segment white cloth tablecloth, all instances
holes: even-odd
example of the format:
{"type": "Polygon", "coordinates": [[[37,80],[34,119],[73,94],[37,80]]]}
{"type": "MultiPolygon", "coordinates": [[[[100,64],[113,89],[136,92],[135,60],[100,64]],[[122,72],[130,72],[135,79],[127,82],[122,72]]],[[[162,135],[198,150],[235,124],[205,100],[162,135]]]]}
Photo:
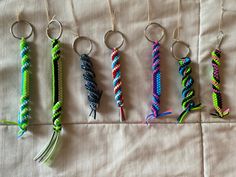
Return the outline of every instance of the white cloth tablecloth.
{"type": "MultiPolygon", "coordinates": [[[[34,157],[48,141],[52,133],[51,118],[51,72],[50,43],[45,34],[47,23],[44,2],[40,0],[0,0],[0,7],[0,112],[0,118],[15,121],[17,120],[20,95],[20,67],[19,42],[9,32],[10,25],[16,20],[16,13],[20,7],[24,5],[23,13],[21,18],[27,20],[33,24],[35,31],[34,35],[30,39],[32,70],[31,100],[32,110],[32,118],[30,122],[29,132],[21,139],[16,139],[17,127],[13,126],[0,125],[0,177],[129,177],[230,177],[236,176],[236,135],[236,124],[235,95],[236,47],[235,43],[236,35],[236,12],[226,12],[223,21],[223,30],[226,35],[222,45],[223,57],[221,71],[223,98],[225,107],[229,107],[231,112],[227,120],[216,119],[208,115],[212,108],[211,91],[211,65],[210,52],[215,48],[220,12],[220,0],[182,0],[182,26],[180,36],[182,40],[190,44],[193,74],[195,80],[196,102],[201,102],[205,107],[202,111],[191,113],[182,125],[176,124],[176,117],[181,113],[181,78],[178,73],[178,65],[171,55],[170,50],[173,30],[176,26],[177,16],[177,0],[151,0],[151,20],[161,24],[167,29],[167,36],[161,43],[161,59],[162,87],[161,106],[163,111],[170,108],[174,111],[171,116],[157,120],[158,124],[148,127],[143,123],[145,116],[150,112],[151,92],[151,44],[144,38],[143,31],[147,23],[147,13],[146,0],[112,0],[112,5],[115,9],[117,28],[125,34],[126,44],[122,51],[121,66],[127,122],[119,124],[119,113],[114,100],[112,83],[110,50],[107,49],[103,42],[104,33],[111,28],[107,1],[91,0],[74,1],[80,34],[89,37],[94,41],[95,45],[92,57],[99,87],[103,90],[103,94],[96,121],[87,118],[89,111],[87,101],[86,91],[82,82],[79,58],[72,49],[71,44],[75,37],[71,30],[74,23],[69,0],[49,0],[50,13],[63,23],[64,27],[62,38],[64,107],[63,116],[63,129],[60,147],[56,155],[54,163],[50,167],[33,161],[34,157]]],[[[232,0],[225,0],[225,8],[229,10],[236,10],[236,2],[232,0]]]]}

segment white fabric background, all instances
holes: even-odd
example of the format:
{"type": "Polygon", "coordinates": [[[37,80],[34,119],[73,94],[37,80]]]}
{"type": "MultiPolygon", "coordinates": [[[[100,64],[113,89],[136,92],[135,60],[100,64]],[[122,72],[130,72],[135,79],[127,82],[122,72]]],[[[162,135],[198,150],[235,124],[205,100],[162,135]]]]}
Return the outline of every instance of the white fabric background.
{"type": "MultiPolygon", "coordinates": [[[[213,118],[208,114],[212,108],[210,89],[211,67],[210,52],[215,46],[220,10],[220,0],[182,0],[182,22],[181,39],[190,44],[192,53],[193,76],[195,80],[196,100],[205,106],[204,110],[190,114],[183,125],[176,125],[176,118],[181,111],[181,86],[177,63],[172,57],[169,49],[172,42],[172,32],[176,25],[177,15],[177,0],[151,0],[151,19],[163,25],[167,30],[167,36],[161,44],[161,56],[162,90],[161,104],[162,110],[172,109],[173,113],[170,117],[158,119],[159,123],[147,128],[143,123],[144,117],[149,113],[151,96],[151,77],[150,64],[151,44],[144,38],[143,31],[147,23],[146,0],[112,0],[112,5],[115,9],[117,18],[117,28],[125,34],[127,41],[122,51],[121,58],[125,105],[128,121],[124,123],[119,123],[119,114],[113,96],[110,52],[103,43],[103,35],[111,26],[107,3],[106,1],[90,0],[75,1],[75,10],[79,25],[80,34],[90,37],[95,43],[95,50],[92,55],[98,84],[104,92],[96,121],[88,119],[88,109],[86,92],[83,85],[78,57],[73,51],[71,47],[74,38],[70,26],[74,24],[69,1],[57,0],[50,0],[50,14],[54,14],[64,24],[64,31],[61,40],[62,46],[64,78],[64,101],[63,130],[60,147],[52,167],[41,165],[33,161],[33,158],[48,141],[52,132],[51,119],[51,74],[50,43],[45,34],[47,20],[43,0],[0,0],[0,37],[0,119],[17,120],[20,95],[19,89],[20,77],[19,41],[12,37],[9,31],[11,24],[15,21],[17,9],[24,4],[24,9],[22,18],[32,23],[35,28],[35,33],[30,39],[32,70],[32,114],[31,125],[27,134],[23,139],[16,140],[17,126],[0,125],[0,177],[34,177],[38,176],[83,177],[150,177],[154,176],[163,177],[173,176],[184,177],[232,177],[236,176],[235,137],[235,98],[233,94],[235,90],[234,76],[236,64],[233,58],[235,54],[235,13],[226,12],[224,18],[223,29],[227,36],[223,43],[222,83],[224,103],[232,109],[227,121],[213,118]]],[[[225,0],[225,9],[235,10],[235,0],[225,0]]]]}

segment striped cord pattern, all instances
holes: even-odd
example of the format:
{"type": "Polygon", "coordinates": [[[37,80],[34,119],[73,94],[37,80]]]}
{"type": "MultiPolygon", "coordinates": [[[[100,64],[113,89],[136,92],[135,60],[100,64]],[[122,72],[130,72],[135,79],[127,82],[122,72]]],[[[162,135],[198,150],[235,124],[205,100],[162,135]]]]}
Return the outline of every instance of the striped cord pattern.
{"type": "Polygon", "coordinates": [[[89,116],[93,114],[93,118],[96,119],[96,111],[100,101],[102,93],[102,91],[99,91],[97,87],[97,84],[95,80],[95,74],[93,69],[93,65],[92,64],[91,59],[88,55],[84,54],[80,56],[81,64],[81,68],[83,72],[83,77],[85,81],[85,87],[87,91],[87,95],[90,108],[91,108],[91,112],[90,112],[89,116]]]}
{"type": "Polygon", "coordinates": [[[221,51],[217,49],[216,49],[211,53],[212,59],[212,66],[213,70],[212,77],[212,95],[213,105],[215,109],[215,112],[210,114],[213,115],[217,117],[222,118],[229,114],[229,109],[225,109],[227,110],[223,111],[223,106],[221,93],[220,86],[220,80],[219,67],[221,63],[220,62],[221,55],[221,51]]]}
{"type": "Polygon", "coordinates": [[[153,44],[152,49],[153,47],[152,56],[152,84],[153,88],[152,92],[153,92],[151,109],[152,113],[149,114],[146,118],[146,123],[148,124],[150,119],[153,119],[171,114],[172,113],[168,111],[159,114],[160,108],[160,104],[161,86],[161,80],[160,63],[160,44],[158,41],[154,41],[153,44]]]}
{"type": "Polygon", "coordinates": [[[35,160],[39,160],[39,162],[44,162],[44,163],[49,161],[53,155],[57,146],[61,130],[62,130],[61,118],[62,108],[62,79],[61,66],[60,47],[59,40],[55,39],[53,40],[52,41],[52,48],[51,52],[52,58],[52,72],[53,92],[53,106],[52,110],[53,114],[52,116],[53,126],[54,131],[52,136],[48,144],[43,149],[34,159],[35,160]]]}
{"type": "Polygon", "coordinates": [[[52,41],[52,48],[51,52],[52,58],[52,66],[53,78],[52,76],[53,84],[53,105],[54,103],[53,110],[53,127],[55,131],[59,133],[60,132],[62,128],[61,121],[62,103],[62,80],[61,71],[62,71],[61,67],[61,63],[60,52],[61,54],[59,40],[55,39],[52,41]]]}
{"type": "Polygon", "coordinates": [[[192,70],[190,66],[191,60],[189,57],[186,57],[179,60],[179,72],[182,77],[182,86],[184,87],[182,91],[182,99],[183,97],[182,104],[183,112],[179,115],[178,119],[177,119],[179,123],[182,123],[184,119],[187,115],[189,113],[192,111],[198,110],[202,109],[201,104],[195,104],[195,102],[193,100],[195,93],[193,86],[194,81],[191,75],[192,70]]]}
{"type": "Polygon", "coordinates": [[[22,72],[21,79],[21,89],[20,108],[18,118],[18,125],[19,129],[18,133],[18,137],[21,137],[27,130],[28,125],[29,127],[30,109],[29,101],[30,93],[30,63],[29,48],[28,44],[25,39],[26,38],[22,38],[20,42],[21,58],[21,74],[22,72]]]}
{"type": "Polygon", "coordinates": [[[125,120],[124,110],[123,105],[124,107],[124,102],[123,104],[124,99],[122,93],[122,84],[121,79],[120,64],[119,59],[120,61],[120,56],[118,51],[117,49],[113,49],[113,51],[111,55],[112,61],[112,69],[113,83],[115,98],[117,105],[120,109],[120,120],[121,122],[125,120]]]}

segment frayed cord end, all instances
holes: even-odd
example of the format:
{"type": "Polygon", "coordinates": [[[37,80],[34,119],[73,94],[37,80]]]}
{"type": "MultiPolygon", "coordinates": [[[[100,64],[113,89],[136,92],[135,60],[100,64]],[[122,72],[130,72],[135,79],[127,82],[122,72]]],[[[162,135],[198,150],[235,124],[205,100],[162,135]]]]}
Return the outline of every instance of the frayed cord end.
{"type": "Polygon", "coordinates": [[[124,122],[126,119],[124,109],[122,105],[120,108],[120,122],[124,122]]]}
{"type": "Polygon", "coordinates": [[[178,123],[181,124],[182,124],[187,115],[192,111],[196,111],[202,109],[203,107],[202,108],[201,103],[198,104],[193,106],[191,106],[187,107],[180,115],[177,119],[178,123]]]}
{"type": "Polygon", "coordinates": [[[209,114],[218,118],[225,119],[225,117],[229,115],[230,108],[229,110],[229,108],[225,110],[226,111],[220,112],[220,113],[215,110],[215,113],[211,113],[209,114]]]}
{"type": "Polygon", "coordinates": [[[158,114],[154,115],[156,114],[152,113],[147,116],[146,116],[145,120],[146,118],[146,123],[149,127],[150,124],[150,121],[148,120],[158,119],[158,118],[166,116],[172,114],[172,110],[166,110],[168,111],[158,114]]]}
{"type": "Polygon", "coordinates": [[[54,131],[49,142],[39,153],[34,159],[34,160],[39,162],[46,163],[50,160],[51,160],[52,157],[56,149],[58,142],[60,134],[60,132],[58,132],[54,131]]]}

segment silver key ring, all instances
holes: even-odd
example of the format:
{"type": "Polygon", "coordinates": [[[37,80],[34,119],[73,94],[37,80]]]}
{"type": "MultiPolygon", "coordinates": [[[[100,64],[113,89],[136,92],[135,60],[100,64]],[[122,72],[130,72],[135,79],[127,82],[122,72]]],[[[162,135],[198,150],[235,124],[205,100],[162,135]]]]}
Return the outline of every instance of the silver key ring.
{"type": "Polygon", "coordinates": [[[80,56],[83,54],[79,53],[79,51],[75,48],[77,47],[75,47],[77,43],[81,40],[85,40],[88,41],[90,46],[89,45],[89,49],[87,53],[84,54],[89,55],[91,52],[93,48],[92,41],[92,40],[87,37],[83,36],[77,36],[74,40],[73,44],[72,42],[72,47],[75,52],[80,56]]]}
{"type": "Polygon", "coordinates": [[[104,42],[107,47],[112,50],[112,49],[116,48],[114,49],[118,49],[122,47],[125,41],[125,39],[123,33],[117,30],[113,31],[114,30],[110,30],[106,32],[104,36],[104,42]],[[108,44],[108,38],[112,35],[116,33],[119,34],[121,36],[122,40],[122,43],[121,41],[120,45],[113,47],[108,44]]]}
{"type": "Polygon", "coordinates": [[[188,44],[183,41],[177,40],[172,44],[171,49],[171,51],[172,55],[175,59],[179,61],[181,58],[185,58],[190,56],[191,50],[188,44]],[[183,57],[177,57],[174,52],[174,48],[177,43],[178,45],[178,43],[186,47],[188,51],[186,55],[183,57]]]}
{"type": "Polygon", "coordinates": [[[27,39],[32,35],[33,31],[33,25],[29,22],[25,20],[18,20],[16,21],[12,24],[10,28],[10,32],[13,36],[14,38],[18,39],[22,39],[23,38],[27,39]],[[27,25],[30,27],[30,33],[26,36],[18,36],[14,33],[14,29],[17,24],[21,24],[20,23],[27,25]]]}
{"type": "Polygon", "coordinates": [[[148,35],[148,28],[151,26],[156,26],[156,27],[161,29],[162,33],[160,39],[158,39],[158,42],[160,42],[163,38],[164,37],[166,32],[165,28],[158,23],[154,22],[149,23],[145,28],[144,33],[145,38],[149,41],[153,43],[155,42],[153,39],[152,41],[148,35]]]}
{"type": "Polygon", "coordinates": [[[59,21],[55,19],[52,19],[48,24],[46,29],[46,33],[47,37],[51,40],[56,39],[58,40],[61,36],[63,31],[62,23],[59,21]],[[55,38],[53,38],[50,36],[48,30],[49,32],[49,28],[52,23],[57,23],[59,27],[59,33],[57,37],[55,38]]]}

